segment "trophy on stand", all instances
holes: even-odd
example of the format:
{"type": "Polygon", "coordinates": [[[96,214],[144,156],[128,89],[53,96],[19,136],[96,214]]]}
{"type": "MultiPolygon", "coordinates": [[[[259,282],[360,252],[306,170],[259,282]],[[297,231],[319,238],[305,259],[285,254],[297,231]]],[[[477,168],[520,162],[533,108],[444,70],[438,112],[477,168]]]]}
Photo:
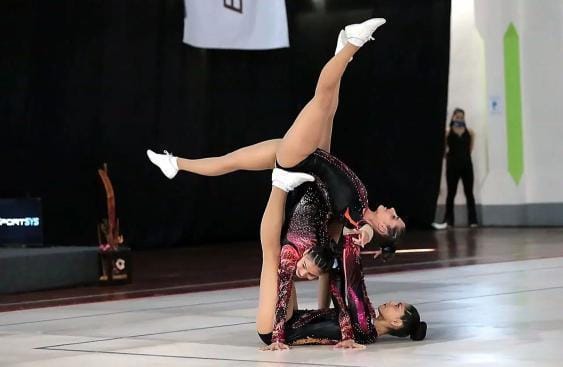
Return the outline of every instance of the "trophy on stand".
{"type": "Polygon", "coordinates": [[[126,283],[131,282],[130,249],[124,245],[124,239],[119,230],[119,221],[116,215],[115,197],[113,187],[109,178],[108,173],[107,163],[104,163],[103,169],[98,169],[98,173],[102,181],[106,193],[107,211],[107,218],[103,218],[98,225],[99,256],[100,260],[101,274],[99,279],[101,283],[106,284],[126,283]]]}

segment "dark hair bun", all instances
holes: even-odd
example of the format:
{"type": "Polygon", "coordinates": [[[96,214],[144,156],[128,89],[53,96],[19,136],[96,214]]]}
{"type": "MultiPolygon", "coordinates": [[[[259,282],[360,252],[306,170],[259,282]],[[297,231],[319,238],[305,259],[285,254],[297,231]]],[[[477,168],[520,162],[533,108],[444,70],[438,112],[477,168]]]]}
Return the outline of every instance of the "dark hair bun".
{"type": "Polygon", "coordinates": [[[415,341],[419,341],[424,339],[426,335],[427,330],[427,326],[426,322],[422,321],[418,324],[419,325],[414,327],[410,334],[410,338],[415,341]]]}
{"type": "Polygon", "coordinates": [[[312,256],[314,264],[319,267],[321,271],[326,272],[330,270],[332,266],[334,261],[334,257],[332,252],[328,246],[320,246],[318,245],[313,247],[310,251],[310,255],[312,256]]]}

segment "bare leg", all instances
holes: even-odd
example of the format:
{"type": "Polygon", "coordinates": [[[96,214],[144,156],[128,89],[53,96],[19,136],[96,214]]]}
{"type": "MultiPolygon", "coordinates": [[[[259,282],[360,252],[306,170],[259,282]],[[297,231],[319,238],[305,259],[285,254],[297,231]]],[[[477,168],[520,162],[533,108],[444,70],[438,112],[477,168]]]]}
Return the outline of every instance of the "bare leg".
{"type": "MultiPolygon", "coordinates": [[[[281,249],[280,242],[282,225],[284,218],[284,210],[287,194],[283,191],[273,186],[262,220],[261,227],[261,240],[263,261],[260,281],[259,302],[256,323],[257,331],[262,334],[266,334],[272,332],[275,318],[275,310],[278,297],[278,268],[280,261],[280,253],[281,249]]],[[[290,316],[290,310],[286,313],[290,316]]]]}
{"type": "Polygon", "coordinates": [[[325,309],[330,307],[330,303],[329,280],[329,273],[324,273],[320,275],[319,274],[318,291],[317,295],[318,305],[318,309],[325,309]]]}
{"type": "Polygon", "coordinates": [[[322,149],[328,152],[332,151],[331,150],[331,145],[332,131],[334,119],[338,107],[339,97],[340,81],[335,89],[330,108],[329,109],[329,116],[321,135],[321,137],[318,148],[322,149]]]}
{"type": "Polygon", "coordinates": [[[275,153],[282,139],[272,139],[249,146],[241,148],[225,155],[219,157],[215,157],[196,159],[177,158],[178,169],[206,176],[217,176],[222,175],[239,170],[260,170],[273,169],[275,165],[275,153]]]}
{"type": "MultiPolygon", "coordinates": [[[[354,46],[348,45],[325,65],[318,82],[315,96],[301,112],[279,146],[287,151],[281,153],[281,157],[285,157],[289,159],[279,163],[284,166],[296,164],[316,149],[321,144],[324,149],[330,149],[330,139],[333,118],[338,104],[338,96],[341,78],[349,59],[359,49],[354,46]],[[302,136],[308,137],[308,146],[302,147],[307,143],[302,140],[302,136]],[[290,159],[294,157],[298,157],[294,161],[290,159]],[[297,149],[293,153],[291,149],[297,149]]],[[[263,264],[261,276],[257,326],[258,332],[264,334],[272,332],[277,300],[277,268],[280,257],[280,241],[286,195],[280,190],[274,188],[264,214],[261,227],[261,236],[263,255],[263,264]]],[[[296,294],[292,293],[292,300],[286,318],[292,317],[293,309],[297,309],[297,303],[296,294]]],[[[328,294],[328,282],[326,282],[326,288],[322,294],[328,294]]],[[[281,152],[278,149],[278,160],[281,152]]]]}
{"type": "MultiPolygon", "coordinates": [[[[337,109],[339,96],[340,81],[349,59],[347,55],[353,55],[359,48],[349,44],[325,65],[318,80],[315,96],[301,112],[284,138],[292,143],[301,129],[307,138],[306,142],[301,140],[301,136],[295,144],[301,149],[295,153],[299,158],[298,162],[314,151],[317,147],[325,150],[330,151],[333,120],[337,109]],[[320,120],[308,121],[309,116],[308,112],[321,112],[320,120]],[[297,129],[296,125],[305,125],[306,123],[312,125],[297,129]],[[314,102],[323,102],[322,106],[314,102]],[[313,107],[324,107],[319,110],[313,107]],[[344,64],[342,60],[346,60],[344,64]]],[[[280,146],[282,139],[273,139],[239,149],[223,156],[198,159],[177,158],[178,169],[206,176],[218,176],[240,170],[263,170],[275,168],[275,153],[280,146]]],[[[293,149],[290,145],[284,150],[293,149]]],[[[313,113],[313,118],[319,114],[313,113]]]]}
{"type": "Polygon", "coordinates": [[[315,91],[315,95],[303,109],[297,117],[293,124],[284,137],[278,149],[277,156],[278,162],[285,167],[290,167],[299,163],[316,149],[320,146],[323,136],[326,135],[326,125],[331,122],[331,115],[335,114],[331,110],[335,105],[335,94],[337,94],[341,79],[350,59],[360,48],[348,43],[344,48],[325,65],[320,74],[315,91]]]}
{"type": "Polygon", "coordinates": [[[291,316],[293,313],[293,312],[298,310],[298,306],[296,290],[295,284],[292,288],[292,292],[289,304],[290,305],[288,308],[286,315],[286,320],[288,320],[291,316]]]}

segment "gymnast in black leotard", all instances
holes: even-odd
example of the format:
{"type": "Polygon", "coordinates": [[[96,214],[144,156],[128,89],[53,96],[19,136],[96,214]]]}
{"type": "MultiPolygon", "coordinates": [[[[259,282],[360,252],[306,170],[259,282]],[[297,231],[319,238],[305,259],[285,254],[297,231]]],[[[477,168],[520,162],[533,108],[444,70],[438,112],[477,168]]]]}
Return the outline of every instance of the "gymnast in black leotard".
{"type": "Polygon", "coordinates": [[[338,344],[342,341],[353,341],[352,346],[358,346],[355,342],[365,344],[374,343],[378,335],[388,334],[399,336],[410,336],[414,340],[421,340],[426,334],[426,324],[420,322],[420,316],[414,306],[400,302],[389,302],[380,306],[377,315],[367,295],[360,257],[360,247],[353,241],[356,234],[345,234],[337,244],[328,239],[327,223],[330,216],[329,207],[333,202],[323,182],[317,178],[315,182],[306,184],[291,192],[288,198],[289,203],[285,206],[287,220],[284,226],[279,274],[278,293],[273,332],[258,334],[267,345],[338,344]],[[290,296],[293,285],[292,279],[294,270],[305,247],[310,248],[312,243],[316,244],[313,250],[323,247],[329,250],[336,260],[336,265],[330,269],[329,288],[336,309],[315,311],[298,311],[290,306],[290,296]],[[291,201],[297,201],[296,206],[291,201]]]}
{"type": "Polygon", "coordinates": [[[354,172],[350,168],[337,158],[324,150],[317,149],[298,164],[292,167],[282,167],[278,162],[277,166],[287,171],[302,172],[313,174],[326,185],[330,195],[331,212],[345,225],[350,228],[355,228],[360,227],[366,223],[363,217],[363,213],[368,207],[368,199],[367,191],[364,185],[354,172]]]}
{"type": "Polygon", "coordinates": [[[318,148],[314,152],[292,167],[284,167],[276,161],[276,166],[287,171],[310,173],[325,183],[330,194],[331,211],[335,218],[346,227],[355,229],[362,233],[364,229],[370,231],[370,238],[359,242],[362,246],[369,242],[374,242],[385,249],[384,254],[385,258],[392,257],[395,251],[394,243],[404,231],[405,225],[401,218],[396,213],[395,209],[380,205],[375,211],[369,210],[368,197],[366,187],[356,174],[343,162],[328,152],[318,148]],[[375,229],[375,236],[373,236],[373,229],[375,229]]]}
{"type": "MultiPolygon", "coordinates": [[[[378,244],[387,241],[395,241],[405,228],[405,224],[394,209],[379,205],[375,211],[368,208],[367,192],[363,183],[346,165],[329,153],[333,121],[338,105],[341,78],[351,58],[365,42],[371,39],[372,33],[386,21],[382,18],[374,18],[360,24],[349,25],[339,34],[335,56],[323,67],[318,80],[314,96],[301,111],[283,138],[270,140],[242,148],[223,156],[199,159],[191,159],[176,157],[169,154],[157,154],[151,151],[147,151],[150,160],[159,167],[167,177],[173,178],[180,170],[208,176],[221,175],[239,170],[261,170],[274,168],[276,163],[287,170],[300,170],[314,175],[324,182],[331,196],[331,211],[334,217],[348,227],[358,230],[358,244],[364,245],[376,237],[378,244]]],[[[280,228],[271,227],[271,232],[261,230],[261,238],[269,237],[266,241],[279,241],[280,228]]],[[[393,252],[395,248],[389,247],[387,252],[393,252]]]]}
{"type": "MultiPolygon", "coordinates": [[[[348,228],[358,229],[366,224],[361,217],[367,206],[367,192],[362,182],[345,164],[327,152],[318,149],[291,170],[313,173],[316,179],[316,183],[304,185],[308,188],[305,192],[299,188],[288,197],[298,201],[298,206],[286,205],[286,224],[282,233],[282,246],[280,260],[278,286],[278,299],[273,333],[258,333],[264,342],[285,343],[284,325],[289,306],[293,284],[292,280],[295,269],[299,277],[299,259],[311,249],[312,244],[316,244],[314,249],[324,256],[329,256],[326,252],[327,246],[332,254],[342,259],[343,253],[342,246],[329,245],[327,225],[330,217],[336,217],[348,228]]],[[[352,327],[349,316],[342,311],[339,318],[342,340],[353,340],[354,336],[351,332],[352,327]]],[[[331,272],[330,281],[330,289],[334,300],[339,299],[335,280],[335,272],[331,272]]],[[[358,264],[352,262],[342,269],[343,274],[345,269],[357,274],[352,268],[358,264]]],[[[309,280],[318,277],[319,273],[312,270],[307,273],[309,280]]],[[[367,311],[362,307],[350,305],[355,311],[367,311]]],[[[370,315],[362,314],[356,319],[365,321],[370,315]]],[[[325,266],[331,261],[325,258],[322,262],[325,266]]],[[[341,302],[340,310],[347,310],[341,302]]],[[[319,267],[322,272],[327,269],[319,267]]],[[[351,235],[345,238],[352,240],[351,235]]]]}

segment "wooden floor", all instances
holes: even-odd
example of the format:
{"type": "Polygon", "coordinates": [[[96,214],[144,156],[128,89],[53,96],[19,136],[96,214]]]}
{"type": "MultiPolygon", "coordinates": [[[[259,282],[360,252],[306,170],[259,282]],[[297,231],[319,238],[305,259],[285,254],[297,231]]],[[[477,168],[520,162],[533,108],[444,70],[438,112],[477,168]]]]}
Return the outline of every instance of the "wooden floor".
{"type": "MultiPolygon", "coordinates": [[[[7,295],[0,295],[0,311],[5,311],[63,305],[184,293],[198,291],[254,286],[258,284],[261,260],[259,242],[216,244],[197,247],[133,252],[133,283],[119,286],[94,286],[7,295]]],[[[385,264],[368,256],[364,256],[364,268],[368,274],[372,274],[479,264],[488,264],[511,261],[546,258],[563,256],[563,228],[458,228],[442,231],[413,231],[408,233],[397,247],[401,249],[433,249],[433,252],[403,254],[397,255],[391,263],[385,264]]]]}
{"type": "MultiPolygon", "coordinates": [[[[5,367],[91,367],[108,366],[131,367],[217,367],[281,366],[290,367],[397,367],[414,365],[418,367],[560,367],[563,356],[563,314],[560,310],[563,302],[563,257],[407,271],[365,276],[367,292],[374,307],[390,300],[414,304],[428,328],[425,340],[417,342],[384,334],[362,351],[341,350],[330,346],[294,346],[289,351],[263,352],[258,349],[264,346],[257,334],[255,322],[259,292],[258,287],[251,287],[148,297],[113,301],[38,308],[0,313],[0,366],[5,367]]],[[[317,308],[317,281],[303,281],[295,285],[300,309],[317,308]]]]}

